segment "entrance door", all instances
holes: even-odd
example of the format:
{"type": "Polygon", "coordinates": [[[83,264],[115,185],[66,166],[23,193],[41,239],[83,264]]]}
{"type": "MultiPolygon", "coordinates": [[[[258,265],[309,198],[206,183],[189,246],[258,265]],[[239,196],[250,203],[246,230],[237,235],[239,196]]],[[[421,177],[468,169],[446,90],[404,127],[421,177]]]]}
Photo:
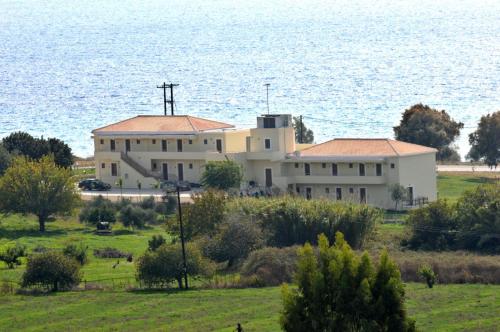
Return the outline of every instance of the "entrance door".
{"type": "Polygon", "coordinates": [[[312,188],[310,187],[306,187],[306,199],[310,200],[312,197],[312,188]]]}
{"type": "Polygon", "coordinates": [[[222,153],[222,140],[220,139],[216,139],[216,148],[219,153],[222,153]]]}
{"type": "Polygon", "coordinates": [[[184,164],[180,163],[178,165],[178,180],[180,181],[184,181],[183,172],[183,165],[184,164]]]}
{"type": "Polygon", "coordinates": [[[183,148],[183,144],[182,139],[178,139],[177,142],[177,150],[178,152],[182,152],[183,148]]]}
{"type": "Polygon", "coordinates": [[[407,188],[408,196],[408,205],[412,206],[413,204],[414,198],[413,187],[409,187],[407,188]]]}
{"type": "Polygon", "coordinates": [[[366,204],[366,188],[360,188],[360,203],[362,204],[366,204]]]}
{"type": "Polygon", "coordinates": [[[162,166],[163,179],[166,180],[168,180],[168,165],[167,163],[163,163],[162,166]]]}
{"type": "Polygon", "coordinates": [[[126,151],[127,152],[131,150],[130,139],[126,139],[125,143],[126,151]]]}
{"type": "Polygon", "coordinates": [[[310,165],[309,163],[305,163],[304,165],[305,175],[308,176],[310,175],[310,165]]]}
{"type": "Polygon", "coordinates": [[[265,186],[268,187],[272,187],[272,169],[270,168],[266,168],[265,171],[265,186]]]}

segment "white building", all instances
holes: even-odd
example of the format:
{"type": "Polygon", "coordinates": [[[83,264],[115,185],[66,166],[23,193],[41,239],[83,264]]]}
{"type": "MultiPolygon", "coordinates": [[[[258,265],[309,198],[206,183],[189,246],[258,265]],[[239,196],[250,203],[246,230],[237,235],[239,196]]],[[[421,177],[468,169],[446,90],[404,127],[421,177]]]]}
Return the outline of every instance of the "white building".
{"type": "Polygon", "coordinates": [[[431,201],[436,199],[435,149],[413,144],[387,139],[336,139],[319,144],[296,144],[291,114],[265,115],[257,118],[257,127],[250,129],[236,129],[233,125],[190,116],[139,116],[93,130],[95,149],[96,177],[115,186],[120,177],[125,188],[136,188],[139,181],[143,188],[154,186],[160,180],[181,180],[199,183],[206,161],[232,159],[241,164],[244,171],[243,190],[250,184],[262,188],[272,188],[276,191],[294,193],[310,198],[327,198],[332,200],[361,202],[384,208],[393,208],[395,203],[390,199],[389,185],[398,183],[408,188],[411,202],[425,199],[431,201]]]}

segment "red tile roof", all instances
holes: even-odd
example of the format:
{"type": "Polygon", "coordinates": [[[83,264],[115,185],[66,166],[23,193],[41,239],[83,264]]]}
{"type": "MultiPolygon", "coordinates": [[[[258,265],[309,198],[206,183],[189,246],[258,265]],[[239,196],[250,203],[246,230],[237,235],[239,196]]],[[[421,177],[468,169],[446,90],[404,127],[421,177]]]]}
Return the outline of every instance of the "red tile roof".
{"type": "Polygon", "coordinates": [[[170,116],[155,116],[142,115],[128,119],[103,127],[93,130],[92,133],[112,133],[116,132],[123,133],[137,133],[180,132],[197,132],[230,128],[234,128],[233,125],[186,115],[170,116]]]}
{"type": "Polygon", "coordinates": [[[335,139],[304,149],[297,153],[301,157],[313,157],[330,156],[353,157],[369,156],[376,157],[381,157],[405,155],[429,153],[434,153],[438,151],[436,149],[420,145],[399,141],[387,139],[335,139]]]}

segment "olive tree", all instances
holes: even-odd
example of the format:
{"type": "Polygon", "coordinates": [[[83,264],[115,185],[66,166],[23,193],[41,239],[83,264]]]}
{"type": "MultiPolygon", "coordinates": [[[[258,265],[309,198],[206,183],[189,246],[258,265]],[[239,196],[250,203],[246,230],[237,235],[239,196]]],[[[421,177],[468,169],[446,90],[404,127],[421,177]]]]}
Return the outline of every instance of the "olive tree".
{"type": "Polygon", "coordinates": [[[78,198],[75,186],[71,178],[71,170],[55,165],[52,157],[46,156],[37,161],[29,159],[25,157],[18,157],[14,159],[11,165],[0,179],[0,211],[19,213],[32,213],[38,217],[39,227],[40,232],[44,232],[47,219],[54,214],[62,214],[69,213],[74,206],[78,198]]]}
{"type": "Polygon", "coordinates": [[[204,186],[221,190],[226,190],[232,188],[239,187],[242,179],[242,173],[241,166],[237,162],[230,160],[223,161],[210,161],[206,163],[204,171],[202,175],[201,181],[204,186]]]}
{"type": "Polygon", "coordinates": [[[476,161],[482,159],[489,166],[497,166],[500,159],[500,111],[481,117],[477,130],[473,133],[469,135],[469,142],[471,145],[471,149],[468,155],[468,157],[476,161]]]}

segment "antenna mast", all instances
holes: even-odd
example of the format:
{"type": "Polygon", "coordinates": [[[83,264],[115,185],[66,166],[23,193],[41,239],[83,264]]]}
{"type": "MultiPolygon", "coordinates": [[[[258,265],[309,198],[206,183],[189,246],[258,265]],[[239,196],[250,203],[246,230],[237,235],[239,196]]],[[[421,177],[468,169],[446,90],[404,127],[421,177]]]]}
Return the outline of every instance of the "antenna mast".
{"type": "Polygon", "coordinates": [[[268,116],[270,112],[269,109],[269,89],[270,83],[267,83],[265,84],[266,88],[266,95],[267,111],[268,116]]]}

